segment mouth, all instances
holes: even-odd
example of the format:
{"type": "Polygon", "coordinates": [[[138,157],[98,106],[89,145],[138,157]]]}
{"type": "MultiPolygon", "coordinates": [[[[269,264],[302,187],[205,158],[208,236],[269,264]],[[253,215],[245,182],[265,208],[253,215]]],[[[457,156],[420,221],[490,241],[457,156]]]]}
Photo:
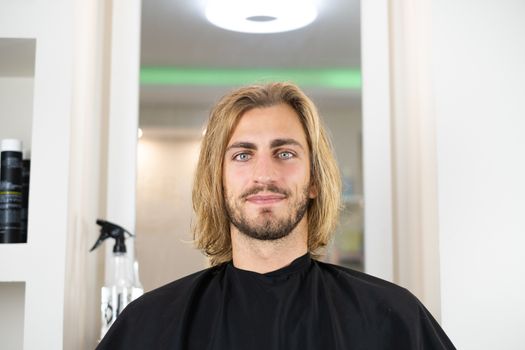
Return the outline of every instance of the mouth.
{"type": "Polygon", "coordinates": [[[286,199],[286,196],[282,194],[277,194],[271,193],[273,194],[261,194],[251,195],[247,197],[246,196],[246,201],[253,204],[262,205],[267,205],[271,204],[278,203],[286,199]]]}

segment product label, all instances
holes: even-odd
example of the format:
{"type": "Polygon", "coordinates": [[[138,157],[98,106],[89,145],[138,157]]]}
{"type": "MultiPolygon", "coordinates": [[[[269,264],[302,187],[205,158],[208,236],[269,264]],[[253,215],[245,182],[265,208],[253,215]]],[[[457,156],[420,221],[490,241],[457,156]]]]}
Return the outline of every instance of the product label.
{"type": "Polygon", "coordinates": [[[21,157],[4,157],[1,162],[1,166],[5,169],[21,169],[22,167],[22,159],[19,158],[21,157]]]}
{"type": "Polygon", "coordinates": [[[21,217],[20,217],[22,205],[22,197],[21,186],[17,186],[7,182],[3,181],[0,184],[0,226],[4,227],[20,227],[21,221],[21,217]]]}
{"type": "Polygon", "coordinates": [[[132,287],[103,287],[101,290],[101,308],[102,324],[101,337],[103,337],[107,331],[126,306],[132,301],[132,287]]]}
{"type": "Polygon", "coordinates": [[[1,174],[0,181],[9,183],[22,186],[22,176],[23,166],[22,155],[20,152],[2,151],[0,158],[1,174]]]}

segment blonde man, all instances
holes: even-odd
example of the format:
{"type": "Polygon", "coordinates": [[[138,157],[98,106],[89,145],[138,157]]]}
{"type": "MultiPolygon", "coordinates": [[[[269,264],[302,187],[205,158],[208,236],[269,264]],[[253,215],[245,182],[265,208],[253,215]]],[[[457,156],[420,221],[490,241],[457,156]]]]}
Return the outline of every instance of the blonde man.
{"type": "Polygon", "coordinates": [[[313,103],[297,86],[287,83],[275,83],[245,87],[225,95],[212,111],[203,141],[193,189],[193,204],[197,219],[193,229],[197,246],[211,259],[211,268],[183,278],[149,293],[127,307],[100,344],[99,349],[430,349],[454,349],[453,345],[424,306],[405,289],[365,274],[317,261],[318,251],[329,242],[338,218],[341,188],[339,172],[328,137],[313,103]]]}

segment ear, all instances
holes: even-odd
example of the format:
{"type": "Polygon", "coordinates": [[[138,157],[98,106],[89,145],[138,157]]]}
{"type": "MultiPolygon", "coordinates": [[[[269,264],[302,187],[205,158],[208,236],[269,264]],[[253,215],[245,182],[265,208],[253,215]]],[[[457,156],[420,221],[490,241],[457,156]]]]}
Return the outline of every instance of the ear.
{"type": "Polygon", "coordinates": [[[316,185],[312,183],[309,187],[308,195],[310,199],[316,198],[318,195],[318,190],[316,185]]]}

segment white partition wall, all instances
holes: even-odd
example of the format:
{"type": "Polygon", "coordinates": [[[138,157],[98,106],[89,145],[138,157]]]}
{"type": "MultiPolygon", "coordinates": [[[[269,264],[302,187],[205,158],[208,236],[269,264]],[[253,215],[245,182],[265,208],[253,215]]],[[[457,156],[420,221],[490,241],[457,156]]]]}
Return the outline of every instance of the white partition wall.
{"type": "MultiPolygon", "coordinates": [[[[137,144],[139,97],[140,46],[141,0],[130,1],[120,0],[113,0],[112,5],[111,67],[110,102],[108,149],[107,219],[121,225],[131,232],[135,232],[137,144]]],[[[129,240],[130,247],[129,251],[133,254],[133,241],[129,240]]],[[[107,250],[108,256],[111,254],[109,246],[107,250]]]]}
{"type": "MultiPolygon", "coordinates": [[[[525,83],[525,2],[520,0],[484,1],[398,0],[398,1],[363,1],[363,100],[364,110],[366,227],[368,260],[393,269],[393,280],[416,293],[441,321],[443,327],[458,349],[522,349],[525,342],[525,256],[523,252],[525,245],[525,83]],[[392,253],[380,258],[390,240],[392,253]],[[369,50],[381,44],[389,50],[369,50]],[[372,27],[373,19],[385,21],[372,27]],[[378,206],[378,196],[383,196],[384,203],[378,206]],[[392,216],[385,215],[390,204],[392,216]],[[375,140],[382,134],[385,140],[375,140]],[[384,145],[373,150],[372,145],[384,145]],[[371,72],[371,65],[379,69],[371,72]]],[[[381,276],[380,269],[372,268],[368,272],[381,276]]]]}
{"type": "Polygon", "coordinates": [[[365,265],[366,272],[390,281],[394,279],[393,272],[392,200],[391,125],[390,82],[389,23],[388,0],[383,0],[361,1],[362,45],[362,69],[363,85],[362,89],[363,131],[363,169],[365,213],[365,233],[364,237],[365,265]]]}
{"type": "Polygon", "coordinates": [[[68,190],[68,224],[65,250],[66,254],[64,297],[63,345],[64,349],[91,349],[95,347],[100,333],[100,288],[103,278],[101,263],[103,256],[103,250],[89,252],[99,234],[98,227],[95,223],[96,218],[105,215],[105,197],[108,109],[107,97],[109,89],[108,65],[108,46],[111,21],[110,17],[111,11],[110,4],[105,1],[78,1],[75,7],[75,32],[71,119],[70,164],[68,190]]]}
{"type": "Polygon", "coordinates": [[[437,126],[439,217],[441,278],[442,322],[459,349],[474,350],[509,349],[523,349],[525,342],[525,215],[525,2],[517,0],[487,1],[465,1],[443,0],[432,2],[433,22],[433,73],[435,84],[435,106],[437,126]]]}
{"type": "MultiPolygon", "coordinates": [[[[111,17],[112,25],[110,55],[109,125],[108,132],[106,214],[104,218],[121,226],[132,233],[136,233],[135,227],[136,215],[137,146],[138,134],[139,102],[140,46],[141,1],[112,0],[111,17]]],[[[105,280],[110,279],[108,266],[113,254],[113,243],[108,241],[105,245],[105,280]]],[[[132,262],[135,257],[134,239],[126,239],[127,254],[132,262]]]]}

